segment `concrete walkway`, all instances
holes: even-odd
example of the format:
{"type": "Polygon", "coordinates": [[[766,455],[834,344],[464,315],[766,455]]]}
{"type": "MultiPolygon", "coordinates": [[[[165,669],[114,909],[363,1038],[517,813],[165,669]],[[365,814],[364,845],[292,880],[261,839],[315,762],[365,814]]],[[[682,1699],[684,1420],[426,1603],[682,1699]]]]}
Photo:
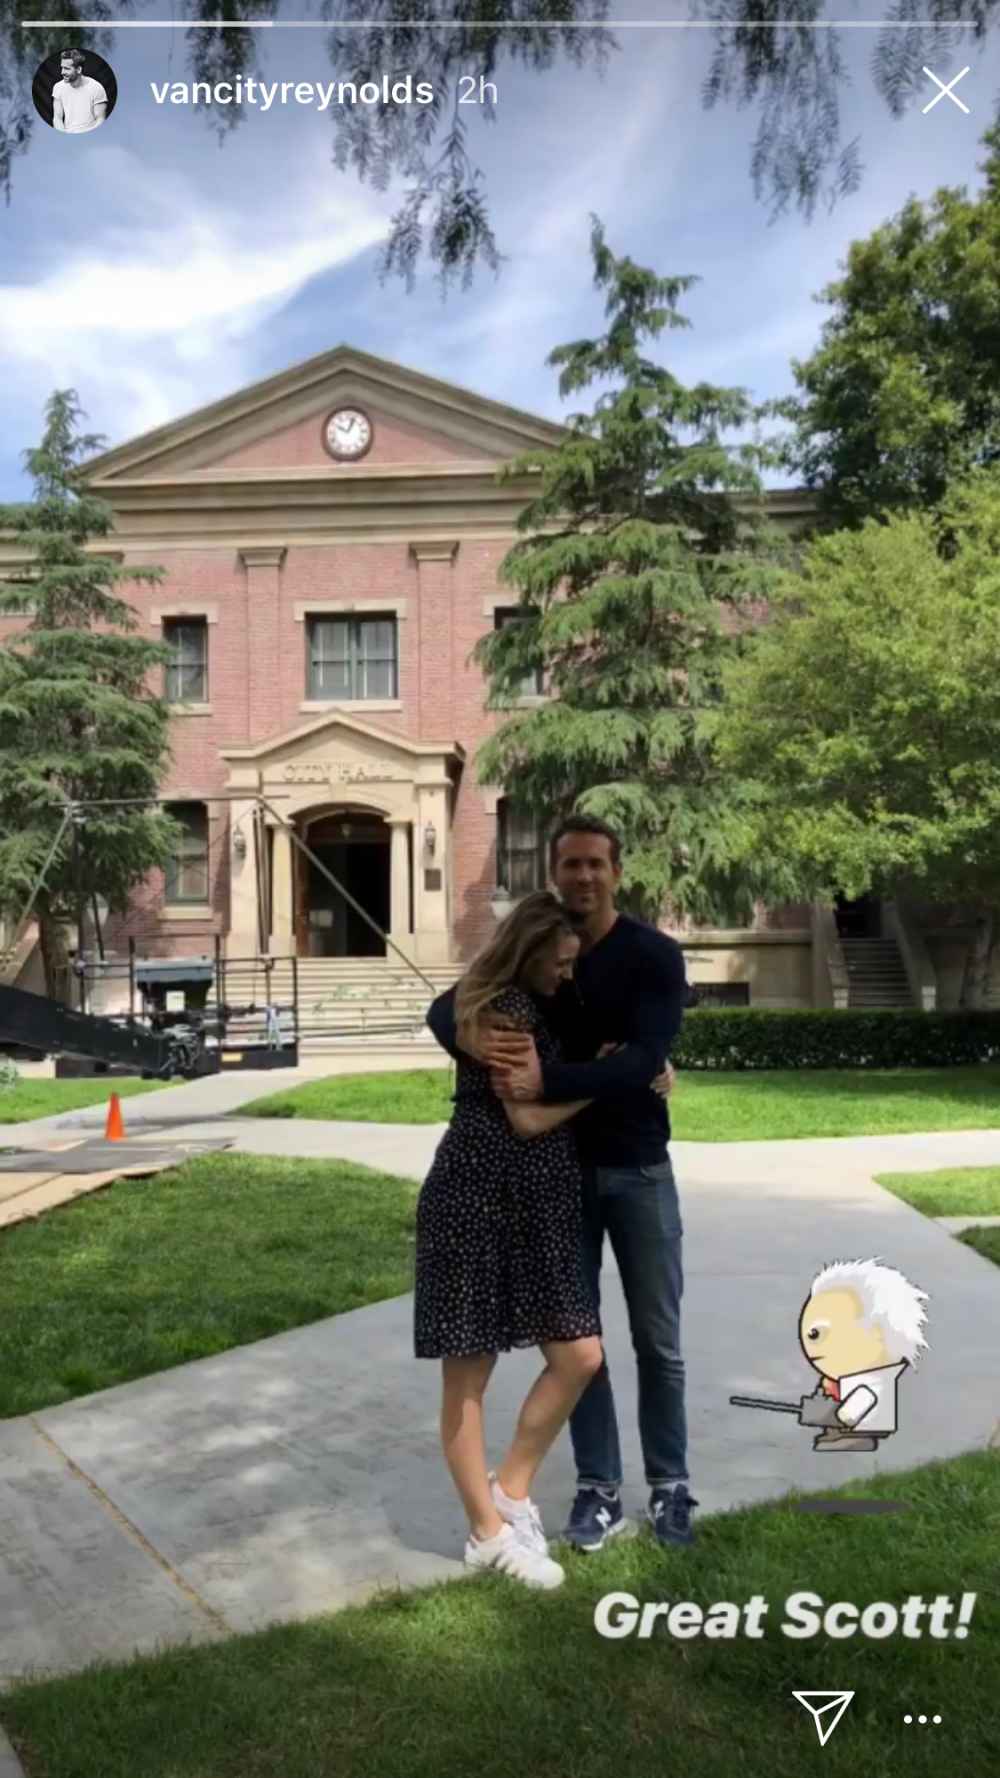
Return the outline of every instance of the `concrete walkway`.
{"type": "MultiPolygon", "coordinates": [[[[416,1058],[412,1050],[389,1055],[373,1052],[363,1055],[324,1055],[306,1058],[296,1069],[240,1070],[171,1085],[161,1091],[125,1097],[121,1102],[128,1134],[226,1116],[255,1099],[293,1089],[315,1079],[337,1075],[408,1071],[418,1068],[449,1069],[451,1060],[436,1048],[416,1058]]],[[[43,1147],[51,1132],[104,1130],[107,1101],[102,1099],[98,1104],[20,1123],[0,1124],[0,1147],[43,1147]]],[[[114,1077],[107,1077],[108,1098],[115,1089],[114,1077]]]]}
{"type": "MultiPolygon", "coordinates": [[[[29,1672],[75,1671],[97,1657],[122,1660],[165,1643],[210,1640],[321,1612],[392,1586],[460,1575],[465,1527],[438,1446],[439,1366],[412,1358],[412,1297],[403,1296],[0,1425],[0,1688],[29,1672]]],[[[895,1470],[989,1444],[1000,1428],[1000,1279],[994,1266],[872,1182],[874,1172],[1000,1163],[999,1131],[793,1142],[674,1146],[686,1231],[685,1344],[688,1364],[691,1483],[703,1513],[895,1470]],[[815,1381],[797,1348],[797,1317],[813,1273],[832,1258],[877,1256],[899,1266],[929,1294],[929,1353],[900,1391],[901,1429],[877,1454],[818,1454],[792,1417],[732,1408],[730,1392],[798,1399],[815,1381]]],[[[441,1128],[227,1119],[226,1131],[245,1152],[341,1157],[418,1179],[426,1174],[441,1128]]],[[[635,1377],[621,1288],[610,1260],[605,1271],[604,1325],[622,1425],[627,1511],[640,1513],[646,1499],[636,1427],[635,1377]]],[[[498,1459],[539,1359],[522,1351],[500,1360],[488,1395],[490,1456],[498,1459]]],[[[219,1107],[203,1087],[250,1088],[247,1076],[171,1090],[170,1134],[217,1134],[219,1107]]],[[[575,1482],[566,1438],[550,1456],[535,1491],[551,1534],[562,1524],[575,1482]]],[[[130,1136],[162,1132],[166,1095],[125,1106],[130,1136]]],[[[6,1142],[45,1134],[38,1123],[3,1132],[6,1142]]],[[[99,1126],[104,1111],[76,1115],[82,1128],[99,1126]]]]}

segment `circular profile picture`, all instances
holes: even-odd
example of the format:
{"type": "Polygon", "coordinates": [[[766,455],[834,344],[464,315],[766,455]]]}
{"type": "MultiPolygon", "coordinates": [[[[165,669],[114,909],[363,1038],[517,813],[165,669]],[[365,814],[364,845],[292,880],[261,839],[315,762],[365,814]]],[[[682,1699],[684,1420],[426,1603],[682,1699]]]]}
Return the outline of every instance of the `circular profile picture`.
{"type": "Polygon", "coordinates": [[[47,57],[37,69],[33,80],[32,95],[36,110],[46,123],[58,132],[84,133],[99,129],[111,115],[117,101],[117,82],[111,66],[102,58],[89,50],[70,47],[47,57]]]}

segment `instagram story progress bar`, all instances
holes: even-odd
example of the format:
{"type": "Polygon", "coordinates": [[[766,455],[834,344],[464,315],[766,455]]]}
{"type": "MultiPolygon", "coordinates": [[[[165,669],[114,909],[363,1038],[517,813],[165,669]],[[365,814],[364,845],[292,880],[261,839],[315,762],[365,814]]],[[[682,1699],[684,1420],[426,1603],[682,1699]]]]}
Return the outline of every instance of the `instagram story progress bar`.
{"type": "Polygon", "coordinates": [[[274,20],[202,21],[179,18],[146,20],[103,18],[20,20],[22,30],[86,29],[121,30],[162,29],[188,31],[323,30],[387,30],[398,29],[431,31],[444,29],[524,32],[538,27],[562,31],[680,30],[745,31],[751,24],[754,30],[781,31],[869,30],[890,31],[976,29],[976,20],[959,17],[944,19],[804,20],[640,19],[570,21],[546,18],[544,13],[537,17],[514,20],[473,20],[464,18],[344,20],[274,20]]]}

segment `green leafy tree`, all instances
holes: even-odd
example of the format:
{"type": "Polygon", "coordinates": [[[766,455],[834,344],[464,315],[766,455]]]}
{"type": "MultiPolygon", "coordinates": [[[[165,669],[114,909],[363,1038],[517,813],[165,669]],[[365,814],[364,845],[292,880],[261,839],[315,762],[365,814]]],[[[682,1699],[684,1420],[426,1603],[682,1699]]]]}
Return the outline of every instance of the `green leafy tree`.
{"type": "Polygon", "coordinates": [[[897,216],[851,247],[843,279],[825,288],[821,299],[834,307],[816,351],[805,361],[792,363],[800,394],[771,407],[794,423],[784,454],[786,465],[818,491],[821,511],[827,524],[854,524],[885,509],[912,510],[934,506],[951,483],[975,466],[1000,460],[1000,124],[986,133],[983,188],[971,195],[963,188],[942,188],[927,202],[912,198],[897,216]]]}
{"type": "Polygon", "coordinates": [[[939,512],[890,516],[813,540],[797,573],[786,575],[768,624],[748,640],[741,658],[726,666],[724,714],[718,737],[719,756],[732,772],[754,776],[759,794],[754,842],[762,851],[780,854],[794,874],[799,895],[832,900],[837,892],[912,896],[967,905],[975,927],[962,991],[965,1005],[982,1005],[1000,932],[1000,683],[994,665],[1000,657],[1000,468],[977,470],[942,501],[939,512]]]}
{"type": "MultiPolygon", "coordinates": [[[[83,488],[78,464],[105,441],[76,431],[81,412],[74,391],[58,391],[48,400],[43,441],[24,455],[36,488],[33,502],[0,508],[0,533],[22,551],[30,564],[17,579],[0,582],[0,613],[27,615],[26,627],[7,636],[0,650],[0,913],[11,922],[22,913],[58,835],[67,801],[155,798],[168,761],[168,708],[146,685],[150,669],[167,658],[167,649],[137,636],[134,612],[116,590],[125,582],[159,582],[165,572],[157,567],[129,568],[86,547],[90,540],[104,538],[112,529],[111,509],[83,488]]],[[[154,809],[122,806],[89,810],[74,843],[67,829],[35,904],[48,993],[62,991],[67,950],[65,928],[97,896],[124,914],[130,892],[152,868],[167,865],[181,831],[172,819],[154,809]]]]}
{"type": "Polygon", "coordinates": [[[633,909],[655,919],[665,904],[694,919],[746,918],[762,894],[781,899],[781,869],[764,876],[743,845],[746,811],[741,785],[718,770],[713,749],[723,664],[742,616],[766,595],[777,545],[753,509],[759,489],[755,445],[724,445],[723,430],[745,426],[753,413],[745,391],[700,384],[690,389],[642,350],[645,341],[688,323],[676,310],[691,277],[663,277],[609,251],[600,222],[594,218],[591,241],[597,287],[606,291],[607,333],[556,348],[547,362],[560,368],[560,393],[568,396],[596,382],[612,382],[589,414],[574,415],[558,448],[526,452],[500,472],[504,479],[534,474],[539,491],[521,513],[519,538],[501,564],[501,579],[519,594],[519,620],[480,640],[474,655],[489,679],[488,706],[509,713],[477,758],[481,782],[503,784],[514,801],[548,823],[573,808],[603,816],[621,832],[627,853],[623,888],[633,909]],[[512,708],[525,675],[542,668],[551,697],[537,709],[512,708]]]}

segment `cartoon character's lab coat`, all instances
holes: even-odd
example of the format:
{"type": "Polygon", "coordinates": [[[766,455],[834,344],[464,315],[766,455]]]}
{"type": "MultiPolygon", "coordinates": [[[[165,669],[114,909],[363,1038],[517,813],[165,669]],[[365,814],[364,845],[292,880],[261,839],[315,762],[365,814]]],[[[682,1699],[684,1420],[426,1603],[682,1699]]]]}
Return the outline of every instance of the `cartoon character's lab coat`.
{"type": "Polygon", "coordinates": [[[897,1393],[899,1376],[908,1368],[907,1360],[844,1376],[838,1380],[824,1376],[819,1386],[810,1396],[802,1398],[800,1424],[827,1428],[816,1442],[831,1447],[841,1433],[848,1435],[857,1433],[867,1438],[885,1437],[897,1431],[897,1393]]]}

